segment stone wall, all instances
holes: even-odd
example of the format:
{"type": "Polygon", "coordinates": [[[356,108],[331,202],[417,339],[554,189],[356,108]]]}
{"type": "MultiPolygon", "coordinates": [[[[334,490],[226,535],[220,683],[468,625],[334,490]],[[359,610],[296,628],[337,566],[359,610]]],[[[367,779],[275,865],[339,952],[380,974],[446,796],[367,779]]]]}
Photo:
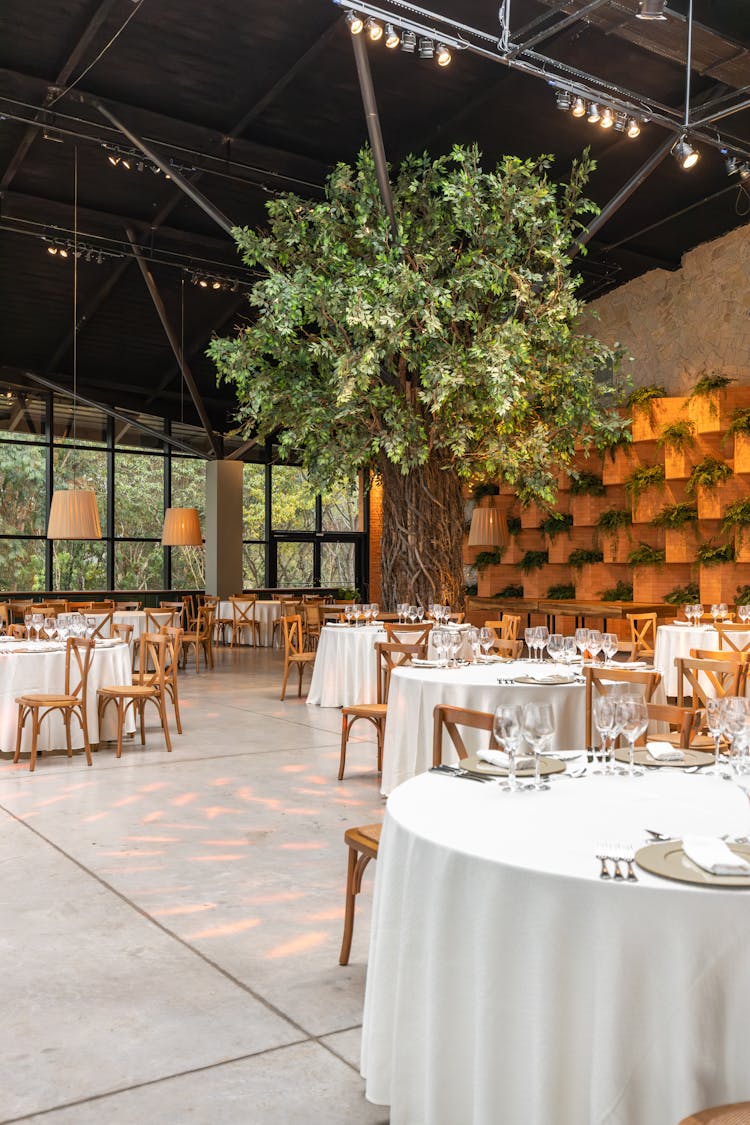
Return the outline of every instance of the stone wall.
{"type": "Polygon", "coordinates": [[[738,383],[750,384],[750,225],[745,225],[713,242],[702,244],[684,256],[681,268],[676,273],[655,269],[598,299],[588,307],[599,319],[587,314],[583,322],[585,329],[612,346],[617,341],[633,359],[624,366],[635,385],[662,384],[671,395],[688,394],[700,372],[715,371],[734,377],[738,383]]]}

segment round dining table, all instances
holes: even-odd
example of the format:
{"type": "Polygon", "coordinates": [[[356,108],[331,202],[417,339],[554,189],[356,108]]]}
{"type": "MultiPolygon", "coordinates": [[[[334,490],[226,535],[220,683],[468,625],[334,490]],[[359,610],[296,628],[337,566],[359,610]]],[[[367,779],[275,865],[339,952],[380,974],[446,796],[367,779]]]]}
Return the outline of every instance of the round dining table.
{"type": "Polygon", "coordinates": [[[386,633],[379,625],[357,626],[342,623],[325,625],[321,630],[307,700],[308,706],[339,707],[377,702],[377,669],[375,643],[386,640],[386,633]]]}
{"type": "Polygon", "coordinates": [[[750,806],[741,788],[718,777],[684,774],[662,768],[639,778],[596,776],[555,778],[547,792],[507,792],[496,786],[429,772],[400,786],[389,799],[377,858],[361,1057],[368,1101],[390,1107],[390,1125],[673,1125],[701,1107],[746,1099],[750,1091],[750,1041],[746,1032],[750,1000],[750,889],[697,886],[656,876],[636,867],[637,882],[601,878],[597,853],[608,840],[637,849],[648,841],[646,827],[677,835],[748,834],[750,806]]]}
{"type": "MultiPolygon", "coordinates": [[[[499,704],[551,703],[554,712],[555,730],[550,746],[554,750],[573,750],[585,747],[585,687],[579,675],[573,677],[569,669],[552,663],[538,664],[524,660],[460,666],[454,669],[419,666],[399,667],[391,673],[383,753],[381,792],[387,796],[401,783],[428,769],[432,763],[433,714],[436,704],[446,704],[492,713],[499,704]],[[517,682],[517,677],[550,676],[571,676],[570,682],[555,684],[517,682]]],[[[470,750],[487,744],[487,733],[468,730],[464,741],[470,750]]],[[[448,763],[456,761],[456,753],[446,738],[442,759],[448,763]]]]}
{"type": "MultiPolygon", "coordinates": [[[[17,641],[2,637],[0,641],[0,751],[7,754],[15,751],[18,707],[14,699],[25,692],[60,693],[64,690],[66,650],[65,643],[54,641],[17,641]]],[[[98,725],[97,706],[97,690],[104,685],[128,685],[132,683],[131,660],[128,646],[120,640],[103,640],[97,638],[89,671],[87,687],[87,718],[90,744],[116,738],[116,709],[111,707],[106,710],[101,732],[98,725]]],[[[42,725],[37,746],[40,751],[65,748],[65,725],[59,712],[52,712],[42,725]]],[[[83,748],[83,739],[79,723],[75,719],[71,723],[71,741],[74,749],[83,748]]],[[[22,740],[22,753],[30,753],[31,737],[31,724],[27,721],[22,740]]],[[[127,713],[124,731],[130,735],[136,730],[131,708],[127,713]]],[[[77,666],[72,662],[73,687],[77,681],[77,666]]]]}
{"type": "MultiPolygon", "coordinates": [[[[273,643],[273,633],[274,623],[280,618],[281,610],[281,601],[266,601],[256,600],[255,605],[255,617],[260,627],[260,646],[265,647],[271,647],[273,643]]],[[[229,621],[233,620],[232,602],[228,601],[221,601],[217,608],[216,617],[229,621]]],[[[241,644],[254,645],[254,635],[252,630],[246,626],[241,629],[241,644]]],[[[241,610],[251,616],[248,611],[252,604],[252,600],[244,601],[237,599],[237,603],[241,610]]]]}
{"type": "MultiPolygon", "coordinates": [[[[714,651],[719,649],[719,635],[711,624],[697,625],[686,623],[659,626],[657,630],[654,657],[654,666],[662,675],[666,696],[676,697],[678,693],[677,674],[674,661],[679,657],[688,658],[692,649],[702,649],[714,651]]],[[[742,645],[747,639],[747,633],[737,633],[737,644],[742,645]]]]}

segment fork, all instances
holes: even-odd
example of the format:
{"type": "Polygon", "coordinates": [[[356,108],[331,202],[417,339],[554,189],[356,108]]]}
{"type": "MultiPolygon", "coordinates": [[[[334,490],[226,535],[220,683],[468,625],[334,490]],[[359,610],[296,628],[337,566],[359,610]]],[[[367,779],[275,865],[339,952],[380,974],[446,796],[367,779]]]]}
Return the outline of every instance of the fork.
{"type": "Polygon", "coordinates": [[[608,857],[613,864],[614,870],[614,877],[615,881],[623,881],[624,877],[620,865],[620,863],[623,858],[616,846],[610,844],[607,848],[608,857]]]}
{"type": "Polygon", "coordinates": [[[596,858],[600,861],[601,865],[599,876],[600,879],[610,879],[611,877],[607,864],[609,857],[605,852],[603,848],[600,851],[596,853],[596,858]]]}

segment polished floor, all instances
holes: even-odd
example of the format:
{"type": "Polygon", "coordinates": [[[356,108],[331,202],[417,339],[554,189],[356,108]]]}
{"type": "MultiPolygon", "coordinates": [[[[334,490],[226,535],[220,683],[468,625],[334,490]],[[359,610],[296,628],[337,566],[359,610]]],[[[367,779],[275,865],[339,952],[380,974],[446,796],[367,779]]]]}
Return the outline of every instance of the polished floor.
{"type": "Polygon", "coordinates": [[[157,725],[149,724],[146,748],[129,742],[120,761],[104,745],[88,769],[83,757],[44,756],[32,775],[26,766],[0,760],[0,946],[3,969],[3,1049],[0,1055],[0,1121],[64,1125],[297,1125],[369,1125],[387,1121],[387,1111],[365,1102],[358,1064],[373,869],[368,870],[358,909],[350,966],[338,966],[346,856],[342,835],[347,826],[382,818],[373,742],[356,740],[345,782],[336,782],[340,713],[307,706],[295,697],[280,703],[281,660],[277,651],[221,650],[214,673],[189,671],[180,677],[185,732],[168,755],[157,725]]]}

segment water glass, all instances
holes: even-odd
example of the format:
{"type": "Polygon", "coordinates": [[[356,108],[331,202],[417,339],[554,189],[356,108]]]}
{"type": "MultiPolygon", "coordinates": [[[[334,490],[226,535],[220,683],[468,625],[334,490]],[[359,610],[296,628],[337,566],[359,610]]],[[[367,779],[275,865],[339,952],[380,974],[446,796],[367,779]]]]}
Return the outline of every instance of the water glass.
{"type": "Polygon", "coordinates": [[[24,613],[24,621],[26,628],[27,634],[27,638],[31,640],[31,636],[33,625],[33,615],[30,613],[24,613]]]}
{"type": "Polygon", "coordinates": [[[479,642],[485,659],[488,655],[493,643],[493,633],[489,628],[483,627],[479,631],[479,642]]]}
{"type": "Polygon", "coordinates": [[[539,653],[538,660],[543,662],[544,656],[544,652],[548,642],[549,634],[549,629],[545,626],[537,626],[535,630],[536,640],[536,645],[539,653]]]}
{"type": "Polygon", "coordinates": [[[508,787],[512,792],[518,789],[516,774],[516,758],[523,737],[522,724],[522,708],[517,705],[500,705],[495,710],[493,720],[493,734],[500,747],[507,753],[509,761],[508,778],[508,787]]]}
{"type": "Polygon", "coordinates": [[[619,644],[617,635],[613,633],[602,633],[602,650],[605,659],[605,663],[611,662],[618,649],[619,644]]]}
{"type": "Polygon", "coordinates": [[[452,667],[458,667],[458,654],[460,650],[462,642],[461,634],[455,631],[448,631],[449,649],[452,667]]]}
{"type": "Polygon", "coordinates": [[[593,628],[588,631],[588,650],[595,664],[602,648],[602,632],[593,628]]]}
{"type": "Polygon", "coordinates": [[[534,660],[534,655],[533,650],[535,646],[535,628],[526,628],[524,631],[524,639],[527,647],[529,659],[534,660]]]}
{"type": "Polygon", "coordinates": [[[746,624],[750,618],[750,605],[746,604],[740,604],[738,607],[738,613],[739,619],[741,623],[746,624]]]}
{"type": "MultiPolygon", "coordinates": [[[[604,772],[610,775],[613,771],[615,732],[617,728],[616,718],[617,714],[616,698],[611,695],[600,695],[594,698],[592,707],[594,723],[600,738],[600,743],[602,750],[602,755],[606,764],[604,772]]],[[[596,769],[595,773],[602,772],[596,769]]]]}
{"type": "Polygon", "coordinates": [[[547,643],[547,649],[550,659],[555,662],[559,662],[563,652],[563,643],[564,639],[562,634],[557,633],[553,633],[549,635],[547,643]]]}
{"type": "Polygon", "coordinates": [[[710,605],[710,612],[714,622],[714,626],[716,625],[720,612],[720,607],[718,603],[715,603],[710,605]]]}
{"type": "Polygon", "coordinates": [[[565,636],[563,640],[563,647],[562,658],[564,663],[571,665],[573,664],[576,658],[576,653],[577,649],[575,637],[573,636],[565,636]]]}
{"type": "Polygon", "coordinates": [[[547,703],[530,703],[523,708],[522,728],[523,736],[531,747],[534,756],[535,766],[535,774],[533,788],[537,790],[546,790],[550,788],[549,784],[542,781],[541,772],[541,759],[544,750],[548,745],[554,732],[554,717],[552,706],[547,703]]]}
{"type": "Polygon", "coordinates": [[[465,639],[472,652],[472,663],[477,664],[480,651],[479,638],[479,630],[473,626],[465,631],[465,639]]]}
{"type": "Polygon", "coordinates": [[[714,740],[715,753],[714,764],[714,770],[720,769],[720,747],[722,736],[724,732],[724,698],[707,698],[706,703],[706,720],[708,729],[714,740]]]}
{"type": "Polygon", "coordinates": [[[420,624],[422,624],[424,617],[425,612],[424,608],[421,604],[417,606],[417,619],[420,624]]]}
{"type": "Polygon", "coordinates": [[[447,636],[444,630],[440,628],[433,628],[431,635],[432,642],[439,666],[443,666],[446,650],[447,636]]]}
{"type": "Polygon", "coordinates": [[[628,777],[642,776],[644,771],[636,768],[634,763],[635,743],[636,739],[646,731],[649,722],[647,707],[644,701],[628,696],[618,698],[616,706],[616,715],[618,726],[628,742],[629,756],[628,777]]]}
{"type": "Polygon", "coordinates": [[[589,630],[585,628],[578,628],[575,633],[575,643],[582,659],[583,659],[588,647],[588,640],[589,630]]]}
{"type": "Polygon", "coordinates": [[[352,606],[348,604],[344,606],[344,615],[347,625],[351,626],[352,614],[352,606]]]}

